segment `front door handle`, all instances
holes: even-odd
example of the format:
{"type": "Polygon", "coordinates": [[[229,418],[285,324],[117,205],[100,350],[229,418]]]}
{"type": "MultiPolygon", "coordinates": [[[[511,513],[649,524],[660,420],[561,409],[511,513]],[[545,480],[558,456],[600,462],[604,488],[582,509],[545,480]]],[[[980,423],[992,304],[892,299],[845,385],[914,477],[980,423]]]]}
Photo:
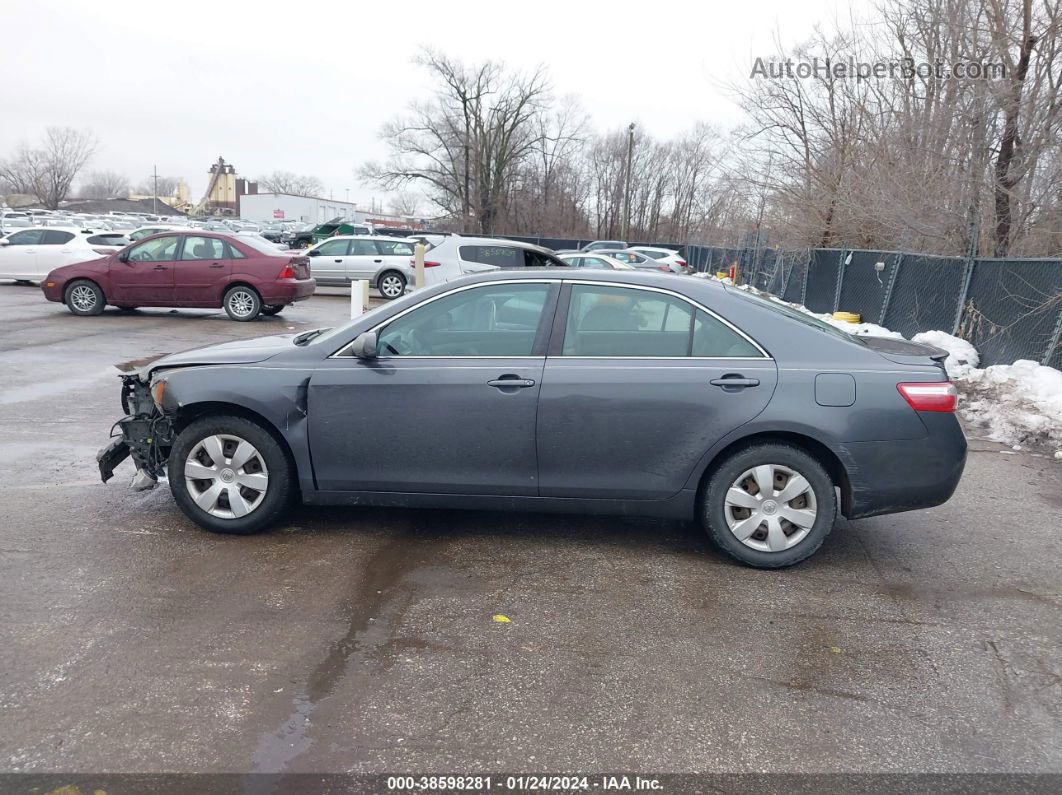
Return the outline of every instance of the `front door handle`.
{"type": "Polygon", "coordinates": [[[209,268],[215,269],[219,269],[224,267],[222,264],[218,263],[214,263],[209,266],[209,268]]]}
{"type": "Polygon", "coordinates": [[[713,379],[709,381],[710,385],[721,387],[725,389],[754,387],[760,385],[760,380],[753,378],[747,378],[737,374],[729,374],[719,378],[713,379]]]}
{"type": "Polygon", "coordinates": [[[515,375],[506,374],[496,379],[488,380],[487,385],[501,389],[528,388],[534,386],[536,382],[532,379],[525,379],[515,375]]]}
{"type": "Polygon", "coordinates": [[[155,270],[160,271],[164,271],[168,269],[166,266],[162,265],[156,265],[154,269],[155,270]]]}
{"type": "Polygon", "coordinates": [[[377,263],[382,263],[382,259],[374,259],[373,262],[379,264],[377,263]]]}
{"type": "Polygon", "coordinates": [[[335,259],[334,262],[338,264],[342,264],[343,260],[341,259],[335,259]]]}

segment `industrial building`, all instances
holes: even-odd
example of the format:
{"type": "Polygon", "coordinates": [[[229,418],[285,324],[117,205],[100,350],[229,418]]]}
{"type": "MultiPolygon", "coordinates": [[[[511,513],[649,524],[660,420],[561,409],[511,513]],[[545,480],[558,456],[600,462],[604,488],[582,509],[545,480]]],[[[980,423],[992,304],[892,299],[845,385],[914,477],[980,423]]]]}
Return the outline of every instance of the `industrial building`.
{"type": "Polygon", "coordinates": [[[319,224],[339,217],[357,223],[369,223],[376,227],[387,227],[411,229],[420,229],[424,225],[422,220],[383,213],[358,210],[355,203],[284,193],[258,193],[240,196],[240,216],[247,220],[262,222],[285,220],[319,224]]]}
{"type": "Polygon", "coordinates": [[[315,197],[281,193],[258,193],[240,196],[240,214],[243,219],[259,222],[286,220],[317,224],[336,218],[344,218],[356,221],[363,220],[357,217],[356,205],[350,202],[329,200],[315,197]]]}

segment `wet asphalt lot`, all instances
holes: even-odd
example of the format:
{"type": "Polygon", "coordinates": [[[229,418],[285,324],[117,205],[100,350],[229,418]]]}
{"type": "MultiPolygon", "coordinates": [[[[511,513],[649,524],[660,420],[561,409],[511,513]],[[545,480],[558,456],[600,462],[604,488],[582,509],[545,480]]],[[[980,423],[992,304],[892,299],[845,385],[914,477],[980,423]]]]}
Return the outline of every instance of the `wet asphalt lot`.
{"type": "Polygon", "coordinates": [[[960,490],[949,504],[925,512],[839,523],[817,556],[795,569],[769,573],[738,567],[716,552],[695,526],[636,519],[491,513],[305,508],[268,535],[242,538],[206,534],[183,517],[164,488],[139,495],[128,490],[128,462],[106,486],[99,482],[93,457],[121,412],[112,363],[241,337],[301,330],[343,319],[349,299],[326,295],[250,325],[229,322],[222,312],[150,310],[77,319],[33,289],[4,283],[0,293],[0,770],[121,772],[250,771],[323,772],[826,771],[1062,771],[1062,462],[975,441],[960,490]]]}

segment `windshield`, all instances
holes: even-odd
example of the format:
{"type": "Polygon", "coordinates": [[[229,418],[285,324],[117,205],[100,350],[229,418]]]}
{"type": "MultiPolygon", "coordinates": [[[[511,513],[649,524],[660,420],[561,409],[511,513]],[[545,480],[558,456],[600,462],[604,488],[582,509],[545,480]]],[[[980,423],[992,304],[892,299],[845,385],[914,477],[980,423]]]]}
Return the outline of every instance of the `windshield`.
{"type": "Polygon", "coordinates": [[[349,321],[341,325],[327,329],[320,334],[307,341],[308,345],[315,345],[332,339],[343,334],[353,325],[360,322],[364,319],[381,313],[382,310],[388,308],[391,304],[383,304],[365,312],[360,316],[349,321]]]}
{"type": "Polygon", "coordinates": [[[783,302],[762,297],[745,290],[727,288],[729,293],[762,306],[766,306],[773,310],[805,325],[812,327],[848,341],[863,343],[859,337],[834,326],[814,316],[798,310],[783,302]]]}

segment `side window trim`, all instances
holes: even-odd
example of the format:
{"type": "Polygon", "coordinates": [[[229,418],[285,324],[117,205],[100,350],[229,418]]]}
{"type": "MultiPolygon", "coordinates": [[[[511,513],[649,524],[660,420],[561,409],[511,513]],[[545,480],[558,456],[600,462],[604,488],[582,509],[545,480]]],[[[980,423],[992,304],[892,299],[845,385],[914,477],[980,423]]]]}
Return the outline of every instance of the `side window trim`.
{"type": "Polygon", "coordinates": [[[736,361],[750,361],[773,360],[772,356],[753,338],[717,313],[697,302],[681,294],[661,288],[610,282],[567,280],[564,284],[565,289],[561,296],[563,312],[559,306],[556,315],[558,321],[562,321],[562,325],[558,328],[555,322],[547,356],[556,358],[581,360],[590,359],[642,360],[654,359],[669,360],[682,360],[686,359],[701,360],[736,361]],[[588,356],[564,355],[563,349],[571,298],[571,285],[605,286],[661,293],[682,300],[694,308],[691,313],[690,330],[687,351],[692,352],[694,324],[697,310],[701,310],[727,327],[751,344],[764,355],[757,357],[686,356],[616,356],[612,355],[588,356]]]}

